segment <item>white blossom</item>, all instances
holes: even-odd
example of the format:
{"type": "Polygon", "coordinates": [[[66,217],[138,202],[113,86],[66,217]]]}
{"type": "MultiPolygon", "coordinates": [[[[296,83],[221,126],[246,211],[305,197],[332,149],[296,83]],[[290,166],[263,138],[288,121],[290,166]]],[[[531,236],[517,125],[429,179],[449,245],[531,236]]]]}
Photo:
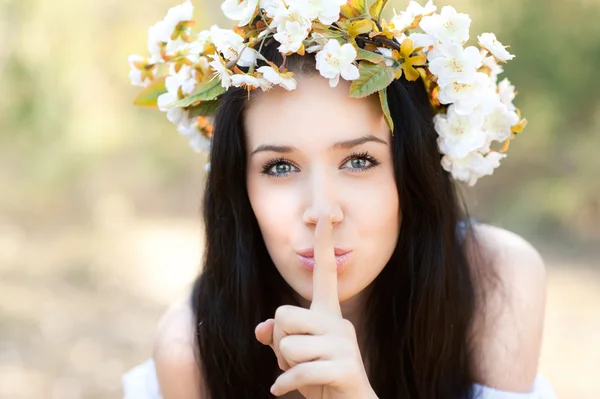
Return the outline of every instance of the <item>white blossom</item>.
{"type": "Polygon", "coordinates": [[[511,127],[519,123],[519,118],[516,112],[509,110],[505,104],[499,103],[492,113],[486,116],[483,125],[483,129],[492,140],[503,142],[508,139],[509,139],[512,133],[511,127]]]}
{"type": "Polygon", "coordinates": [[[191,21],[193,18],[193,12],[194,8],[192,2],[188,0],[185,2],[177,6],[171,8],[168,12],[163,21],[169,26],[171,33],[179,23],[184,22],[191,21]]]}
{"type": "Polygon", "coordinates": [[[264,91],[268,91],[272,89],[274,85],[262,76],[260,76],[257,78],[259,83],[260,88],[264,91]]]}
{"type": "Polygon", "coordinates": [[[481,47],[489,51],[497,60],[505,62],[514,58],[514,55],[510,54],[506,49],[506,46],[503,46],[496,38],[495,34],[491,33],[483,33],[482,35],[478,36],[479,44],[481,47]]]}
{"type": "Polygon", "coordinates": [[[277,28],[277,32],[273,37],[281,44],[278,49],[282,54],[293,53],[297,52],[303,44],[303,41],[307,38],[311,28],[310,20],[284,20],[277,28]]]}
{"type": "Polygon", "coordinates": [[[163,50],[169,41],[173,31],[164,21],[160,21],[148,28],[148,49],[150,53],[152,63],[163,62],[163,50]]]}
{"type": "Polygon", "coordinates": [[[287,12],[287,7],[283,0],[260,0],[260,8],[264,10],[266,16],[272,19],[287,12]]]}
{"type": "Polygon", "coordinates": [[[165,48],[166,52],[167,55],[171,55],[188,47],[189,45],[190,44],[179,37],[177,39],[168,41],[165,48]]]}
{"type": "Polygon", "coordinates": [[[485,155],[475,151],[470,153],[465,158],[454,158],[446,154],[441,161],[442,168],[451,173],[454,179],[464,181],[470,186],[474,186],[479,178],[486,175],[492,175],[494,170],[500,165],[500,160],[506,157],[506,155],[498,152],[490,152],[485,155]]]}
{"type": "Polygon", "coordinates": [[[326,25],[330,25],[338,21],[340,16],[341,6],[345,5],[348,1],[344,0],[287,0],[290,9],[297,9],[302,10],[304,16],[312,20],[318,19],[320,22],[326,25]]]}
{"type": "Polygon", "coordinates": [[[221,8],[226,17],[232,20],[237,21],[239,26],[245,26],[249,24],[252,19],[255,13],[258,4],[258,0],[226,0],[222,3],[221,8]]]}
{"type": "Polygon", "coordinates": [[[495,86],[490,79],[485,73],[477,72],[475,78],[472,83],[462,83],[454,82],[440,88],[439,95],[439,99],[442,104],[453,104],[457,113],[463,115],[469,115],[477,108],[484,114],[489,114],[498,103],[498,97],[495,91],[495,86]]]}
{"type": "Polygon", "coordinates": [[[252,48],[248,48],[244,43],[244,39],[232,30],[218,28],[215,24],[210,29],[212,40],[216,47],[218,52],[222,54],[226,61],[230,61],[239,58],[237,65],[244,67],[248,67],[255,64],[258,55],[256,50],[252,48]]]}
{"type": "Polygon", "coordinates": [[[174,41],[170,41],[167,46],[167,55],[175,57],[183,57],[190,61],[193,64],[197,63],[202,59],[207,47],[211,42],[211,31],[205,30],[197,34],[195,39],[190,42],[186,42],[182,40],[176,41],[178,47],[174,48],[176,44],[174,41]]]}
{"type": "Polygon", "coordinates": [[[439,136],[437,140],[440,152],[455,158],[465,158],[469,152],[477,150],[483,146],[486,142],[486,135],[482,130],[484,118],[481,114],[477,113],[469,115],[461,115],[456,113],[454,105],[450,105],[446,114],[437,114],[434,118],[435,128],[439,136]]]}
{"type": "Polygon", "coordinates": [[[237,87],[241,87],[251,89],[255,89],[261,86],[258,78],[248,74],[233,74],[231,77],[231,82],[233,86],[237,87]]]}
{"type": "Polygon", "coordinates": [[[196,151],[197,152],[210,151],[212,140],[209,139],[200,133],[198,133],[190,137],[189,141],[190,147],[196,151]]]}
{"type": "Polygon", "coordinates": [[[482,49],[480,53],[482,57],[483,61],[483,65],[490,70],[490,78],[495,85],[497,82],[498,75],[502,74],[504,71],[503,67],[499,64],[493,56],[486,56],[487,50],[482,49]]]}
{"type": "Polygon", "coordinates": [[[185,137],[188,138],[190,146],[194,151],[199,152],[206,151],[210,150],[212,140],[203,135],[198,126],[196,117],[191,120],[187,118],[183,118],[177,126],[177,130],[185,137]]]}
{"type": "Polygon", "coordinates": [[[479,51],[473,46],[463,49],[461,45],[454,43],[437,44],[427,55],[429,63],[429,70],[438,77],[438,83],[441,87],[455,82],[460,83],[471,83],[475,78],[477,70],[482,64],[481,57],[479,51]]]}
{"type": "Polygon", "coordinates": [[[423,7],[418,3],[414,1],[410,1],[406,11],[402,11],[398,15],[394,9],[394,16],[391,21],[394,25],[394,32],[402,32],[411,26],[416,18],[422,16],[428,15],[433,13],[437,11],[437,6],[433,5],[433,1],[431,0],[423,7]]]}
{"type": "Polygon", "coordinates": [[[170,68],[170,74],[165,80],[167,92],[159,96],[157,101],[159,109],[164,112],[167,112],[167,119],[175,124],[179,124],[188,114],[189,112],[180,107],[171,106],[181,98],[179,97],[180,91],[184,96],[190,94],[194,91],[196,84],[191,68],[187,66],[182,66],[179,72],[175,72],[173,67],[170,68]]]}
{"type": "Polygon", "coordinates": [[[217,54],[210,54],[207,56],[213,60],[209,64],[215,72],[215,78],[218,78],[221,82],[222,87],[227,89],[232,85],[231,78],[232,72],[228,69],[222,58],[217,54]]]}
{"type": "Polygon", "coordinates": [[[498,85],[498,93],[500,97],[501,102],[505,105],[509,111],[515,111],[516,107],[514,106],[513,101],[516,96],[515,88],[507,78],[503,79],[498,85]]]}
{"type": "MultiPolygon", "coordinates": [[[[423,48],[425,52],[429,51],[436,44],[435,39],[431,36],[427,34],[417,33],[412,33],[409,38],[413,41],[413,48],[415,49],[419,48],[423,48]]],[[[404,37],[402,37],[399,43],[403,42],[404,37]]]]}
{"type": "Polygon", "coordinates": [[[441,13],[423,17],[419,25],[423,31],[433,37],[438,41],[443,43],[448,42],[453,42],[461,44],[465,42],[469,39],[469,31],[471,20],[467,14],[459,13],[451,6],[444,6],[441,13]]]}
{"type": "Polygon", "coordinates": [[[340,43],[334,39],[330,39],[321,51],[316,54],[316,67],[322,76],[329,79],[330,87],[336,87],[339,81],[340,75],[346,80],[356,80],[360,76],[358,68],[354,64],[357,54],[353,46],[349,42],[340,47],[340,43]]]}
{"type": "Polygon", "coordinates": [[[257,72],[261,73],[263,78],[272,85],[279,85],[288,91],[295,90],[297,86],[297,82],[293,77],[284,75],[279,72],[274,68],[270,66],[263,66],[259,68],[258,67],[257,72]]]}
{"type": "Polygon", "coordinates": [[[143,87],[147,87],[151,83],[157,72],[157,67],[150,67],[149,60],[141,56],[137,55],[129,55],[128,60],[130,67],[130,75],[129,73],[130,80],[133,85],[143,87]]]}
{"type": "MultiPolygon", "coordinates": [[[[180,23],[193,20],[193,3],[189,0],[184,3],[171,8],[163,20],[150,27],[148,31],[148,46],[151,56],[152,63],[164,62],[163,55],[171,55],[179,51],[183,46],[187,45],[186,41],[179,37],[172,41],[173,33],[180,23]]],[[[188,32],[192,32],[190,28],[187,28],[188,32]]]]}

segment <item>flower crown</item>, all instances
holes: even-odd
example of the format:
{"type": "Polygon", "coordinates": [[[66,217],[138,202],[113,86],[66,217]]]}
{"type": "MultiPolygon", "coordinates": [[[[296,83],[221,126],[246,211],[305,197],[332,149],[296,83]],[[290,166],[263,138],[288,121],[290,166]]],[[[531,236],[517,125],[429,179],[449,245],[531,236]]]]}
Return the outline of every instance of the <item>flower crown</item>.
{"type": "Polygon", "coordinates": [[[389,0],[377,0],[368,7],[366,0],[225,0],[221,7],[226,16],[237,23],[232,30],[215,27],[193,34],[193,6],[190,0],[169,10],[165,18],[149,28],[148,46],[150,57],[131,55],[129,59],[131,83],[143,88],[134,101],[136,105],[158,107],[185,137],[189,138],[191,147],[198,151],[209,149],[213,133],[212,118],[224,93],[232,86],[245,88],[248,92],[259,89],[266,91],[278,85],[289,91],[297,88],[294,74],[285,68],[286,55],[316,53],[316,68],[332,87],[337,86],[340,78],[350,81],[350,97],[361,98],[377,93],[387,122],[393,133],[394,129],[387,101],[386,89],[389,84],[403,75],[409,82],[422,78],[435,113],[434,120],[439,150],[443,155],[440,165],[456,179],[473,186],[481,176],[491,175],[504,156],[510,142],[527,124],[513,104],[516,93],[508,78],[498,83],[498,75],[504,71],[500,64],[514,58],[491,32],[478,36],[479,47],[463,47],[469,38],[470,17],[447,5],[438,13],[431,0],[424,7],[411,0],[406,10],[397,14],[388,22],[381,17],[389,0]],[[278,41],[284,64],[277,65],[261,56],[261,50],[266,40],[278,41]],[[490,148],[493,142],[503,143],[498,150],[490,148]]]}

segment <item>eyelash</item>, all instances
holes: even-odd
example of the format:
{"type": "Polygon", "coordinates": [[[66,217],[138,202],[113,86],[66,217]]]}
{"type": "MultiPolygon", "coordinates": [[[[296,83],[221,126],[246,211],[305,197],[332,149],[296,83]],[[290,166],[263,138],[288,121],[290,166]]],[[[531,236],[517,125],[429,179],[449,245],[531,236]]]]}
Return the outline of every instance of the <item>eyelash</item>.
{"type": "MultiPolygon", "coordinates": [[[[354,173],[358,173],[366,171],[370,169],[379,165],[380,163],[366,151],[358,153],[355,152],[349,155],[342,163],[342,165],[347,163],[349,161],[356,159],[363,159],[371,163],[367,166],[362,168],[348,168],[354,173]]],[[[275,166],[281,164],[287,164],[297,168],[292,162],[284,158],[280,157],[267,161],[263,166],[261,173],[269,176],[278,177],[282,177],[286,176],[292,172],[282,173],[272,173],[270,170],[275,166]]]]}

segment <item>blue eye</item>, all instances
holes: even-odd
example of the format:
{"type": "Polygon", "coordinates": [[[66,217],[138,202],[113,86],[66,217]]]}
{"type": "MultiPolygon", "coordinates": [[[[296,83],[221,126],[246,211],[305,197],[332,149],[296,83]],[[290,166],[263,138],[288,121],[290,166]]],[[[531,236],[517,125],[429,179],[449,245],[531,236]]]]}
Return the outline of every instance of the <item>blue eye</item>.
{"type": "Polygon", "coordinates": [[[360,159],[353,159],[347,162],[349,163],[351,167],[356,169],[363,168],[367,165],[368,161],[367,160],[363,158],[358,158],[360,159]]]}
{"type": "Polygon", "coordinates": [[[275,159],[268,162],[263,166],[262,173],[268,175],[272,176],[279,177],[285,176],[293,172],[298,171],[298,169],[289,162],[283,159],[275,159]]]}
{"type": "Polygon", "coordinates": [[[376,159],[371,156],[366,152],[358,154],[353,154],[345,160],[343,167],[355,171],[364,171],[372,168],[380,164],[376,159]]]}

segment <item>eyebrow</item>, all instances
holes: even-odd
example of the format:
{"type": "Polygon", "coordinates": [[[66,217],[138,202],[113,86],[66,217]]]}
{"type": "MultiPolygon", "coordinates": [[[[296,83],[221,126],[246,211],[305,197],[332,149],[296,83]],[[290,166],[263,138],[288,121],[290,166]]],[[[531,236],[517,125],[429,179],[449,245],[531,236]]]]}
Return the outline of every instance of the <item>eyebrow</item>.
{"type": "MultiPolygon", "coordinates": [[[[385,141],[373,135],[367,135],[360,138],[349,140],[336,143],[331,147],[334,149],[349,149],[362,144],[369,142],[376,142],[385,145],[389,144],[385,141]]],[[[297,149],[293,146],[283,145],[260,145],[251,152],[251,156],[255,154],[260,152],[269,151],[281,153],[287,153],[292,152],[297,149]]]]}

